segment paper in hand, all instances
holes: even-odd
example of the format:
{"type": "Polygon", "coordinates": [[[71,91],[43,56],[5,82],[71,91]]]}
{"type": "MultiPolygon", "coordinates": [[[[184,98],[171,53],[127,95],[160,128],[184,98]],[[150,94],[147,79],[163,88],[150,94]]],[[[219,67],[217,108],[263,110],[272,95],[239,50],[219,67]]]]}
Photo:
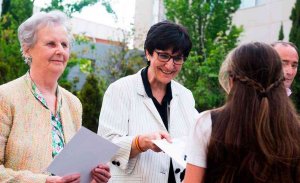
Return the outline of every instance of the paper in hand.
{"type": "Polygon", "coordinates": [[[176,139],[172,139],[172,143],[167,142],[167,140],[165,139],[157,140],[153,140],[151,141],[155,144],[163,151],[167,154],[174,160],[184,168],[186,168],[186,157],[185,152],[186,146],[185,148],[186,143],[185,142],[185,138],[174,138],[176,139]]]}
{"type": "Polygon", "coordinates": [[[64,148],[55,158],[47,169],[47,171],[58,176],[62,176],[67,175],[74,173],[80,173],[81,176],[80,181],[82,183],[89,183],[91,180],[91,172],[98,164],[102,163],[106,163],[111,160],[111,159],[115,154],[119,148],[118,146],[100,136],[82,126],[80,129],[70,141],[70,142],[66,144],[64,148]]]}

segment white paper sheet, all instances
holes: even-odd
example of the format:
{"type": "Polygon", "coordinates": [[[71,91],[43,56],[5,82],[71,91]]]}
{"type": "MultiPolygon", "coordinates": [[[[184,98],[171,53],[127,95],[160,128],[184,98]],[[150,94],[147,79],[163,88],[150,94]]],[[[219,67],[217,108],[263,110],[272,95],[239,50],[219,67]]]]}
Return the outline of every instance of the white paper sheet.
{"type": "Polygon", "coordinates": [[[167,140],[166,139],[158,140],[153,140],[151,141],[159,147],[159,148],[167,154],[174,160],[184,168],[186,168],[186,156],[185,152],[186,144],[186,138],[184,137],[182,138],[176,138],[172,139],[172,143],[167,142],[167,140]]]}
{"type": "Polygon", "coordinates": [[[64,148],[55,158],[47,169],[47,171],[53,174],[60,176],[68,175],[74,173],[80,173],[81,176],[80,181],[82,183],[89,183],[91,179],[90,173],[92,169],[96,167],[100,163],[106,163],[111,160],[112,156],[116,153],[119,148],[118,146],[100,136],[82,126],[80,129],[74,136],[70,141],[64,148]]]}

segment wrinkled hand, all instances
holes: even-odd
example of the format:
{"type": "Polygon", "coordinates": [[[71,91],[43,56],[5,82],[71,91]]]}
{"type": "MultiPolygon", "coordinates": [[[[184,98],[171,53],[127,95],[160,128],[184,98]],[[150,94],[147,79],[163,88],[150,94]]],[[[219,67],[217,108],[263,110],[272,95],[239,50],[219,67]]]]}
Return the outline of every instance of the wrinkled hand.
{"type": "Polygon", "coordinates": [[[165,139],[169,142],[172,143],[171,137],[170,136],[167,132],[163,131],[159,131],[159,132],[152,133],[150,134],[140,135],[138,141],[139,139],[139,145],[143,151],[148,151],[146,150],[150,149],[155,152],[159,152],[162,150],[152,142],[152,140],[156,140],[165,139]]]}
{"type": "Polygon", "coordinates": [[[110,170],[109,166],[104,164],[100,164],[95,168],[93,169],[91,173],[93,180],[92,179],[91,183],[104,183],[108,182],[108,181],[111,177],[110,170]]]}
{"type": "Polygon", "coordinates": [[[46,179],[46,183],[80,183],[80,174],[76,173],[77,174],[73,174],[61,177],[59,176],[50,176],[46,179]]]}

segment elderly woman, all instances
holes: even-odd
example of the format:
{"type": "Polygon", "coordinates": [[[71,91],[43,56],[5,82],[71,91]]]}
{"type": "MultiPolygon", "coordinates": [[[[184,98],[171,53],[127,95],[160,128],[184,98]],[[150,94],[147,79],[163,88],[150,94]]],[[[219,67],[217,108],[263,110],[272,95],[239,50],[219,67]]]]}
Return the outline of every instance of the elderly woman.
{"type": "Polygon", "coordinates": [[[191,49],[192,43],[186,30],[182,26],[166,21],[153,25],[148,32],[144,46],[146,56],[149,66],[135,74],[121,79],[110,85],[105,93],[101,110],[99,122],[98,134],[108,139],[117,144],[121,147],[111,164],[112,182],[158,183],[176,182],[179,183],[184,174],[184,170],[180,165],[173,161],[154,144],[151,140],[160,139],[166,139],[171,142],[171,138],[176,138],[187,136],[188,131],[198,114],[194,107],[194,99],[191,92],[180,84],[173,80],[180,71],[191,49]]]}
{"type": "MultiPolygon", "coordinates": [[[[48,13],[39,13],[35,14],[20,25],[18,35],[21,46],[21,50],[26,62],[30,67],[29,71],[23,76],[15,80],[0,86],[0,178],[1,182],[28,182],[33,183],[48,182],[46,183],[55,182],[63,183],[72,182],[80,182],[80,174],[73,174],[62,177],[56,176],[50,176],[45,170],[58,153],[62,150],[76,132],[81,127],[81,121],[82,109],[80,101],[72,94],[59,86],[57,81],[63,72],[67,64],[70,53],[70,35],[68,19],[62,12],[57,11],[53,11],[48,13]]],[[[107,182],[110,177],[109,169],[108,165],[98,165],[91,173],[94,182],[107,182]]]]}
{"type": "Polygon", "coordinates": [[[264,43],[256,42],[242,45],[232,51],[228,56],[221,68],[219,80],[224,89],[229,93],[228,99],[222,108],[201,112],[195,127],[191,131],[188,150],[185,183],[272,183],[300,183],[300,122],[294,107],[286,94],[284,83],[284,76],[280,58],[276,51],[270,46],[264,43]]]}

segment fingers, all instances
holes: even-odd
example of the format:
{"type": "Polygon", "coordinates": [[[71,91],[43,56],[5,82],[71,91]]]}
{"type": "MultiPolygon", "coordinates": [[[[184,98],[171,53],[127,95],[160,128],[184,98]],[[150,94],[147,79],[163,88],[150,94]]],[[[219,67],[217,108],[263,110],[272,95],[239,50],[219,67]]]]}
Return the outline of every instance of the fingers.
{"type": "Polygon", "coordinates": [[[160,132],[150,133],[152,134],[140,135],[139,138],[139,143],[140,147],[144,150],[146,150],[150,149],[155,152],[160,152],[161,150],[160,148],[155,145],[152,141],[152,140],[156,140],[165,139],[170,143],[172,143],[172,140],[168,132],[162,131],[158,131],[160,132]]]}
{"type": "Polygon", "coordinates": [[[110,168],[108,164],[100,164],[99,163],[98,168],[106,170],[108,172],[110,172],[110,168]]]}
{"type": "Polygon", "coordinates": [[[76,174],[67,175],[62,177],[58,176],[51,176],[47,177],[46,182],[47,183],[80,183],[80,174],[76,173],[76,174]]]}
{"type": "Polygon", "coordinates": [[[68,175],[61,177],[61,182],[64,183],[79,183],[80,181],[80,174],[77,173],[75,174],[68,175]]]}
{"type": "Polygon", "coordinates": [[[162,132],[164,131],[160,132],[161,138],[161,139],[165,139],[170,143],[172,143],[172,140],[170,136],[167,132],[162,132]]]}
{"type": "Polygon", "coordinates": [[[73,181],[67,183],[80,183],[80,178],[73,181]]]}
{"type": "Polygon", "coordinates": [[[104,183],[108,182],[108,181],[111,177],[110,170],[108,165],[100,164],[102,165],[98,165],[92,172],[92,178],[93,178],[95,182],[100,183],[104,183]]]}
{"type": "Polygon", "coordinates": [[[96,168],[93,172],[92,174],[92,178],[98,183],[104,183],[108,182],[111,176],[110,173],[98,171],[100,170],[96,168]]]}

